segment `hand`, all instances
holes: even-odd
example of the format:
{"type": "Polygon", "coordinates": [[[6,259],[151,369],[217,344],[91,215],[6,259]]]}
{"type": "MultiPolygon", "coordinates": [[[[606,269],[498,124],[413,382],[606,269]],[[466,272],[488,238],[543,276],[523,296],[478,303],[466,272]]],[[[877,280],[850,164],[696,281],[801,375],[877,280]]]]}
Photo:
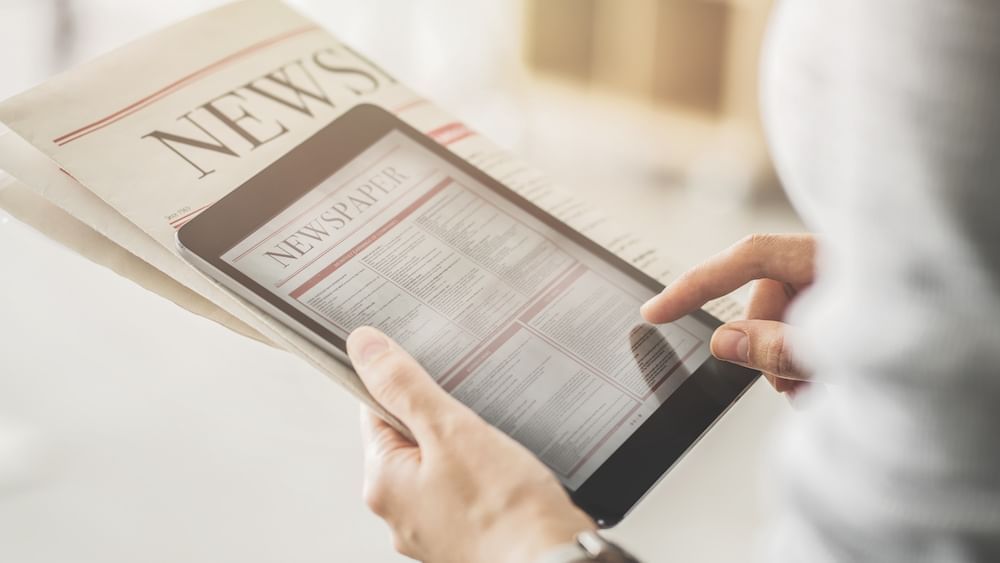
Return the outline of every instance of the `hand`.
{"type": "Polygon", "coordinates": [[[808,376],[795,361],[788,342],[789,327],[782,322],[788,307],[797,294],[813,282],[816,244],[814,236],[806,234],[756,235],[748,237],[685,273],[642,307],[642,314],[647,321],[653,323],[671,322],[699,308],[709,301],[727,294],[756,279],[747,309],[747,320],[727,323],[716,330],[711,340],[711,351],[717,358],[761,371],[777,391],[794,393],[807,383],[808,376]]]}
{"type": "Polygon", "coordinates": [[[397,551],[420,561],[467,563],[505,561],[528,563],[553,546],[571,542],[578,532],[596,527],[591,519],[573,504],[555,476],[525,448],[492,426],[447,393],[408,354],[386,336],[371,327],[356,329],[347,340],[347,350],[355,369],[375,399],[409,428],[417,443],[412,443],[366,408],[362,411],[362,433],[366,445],[364,497],[368,506],[391,526],[397,551]]]}

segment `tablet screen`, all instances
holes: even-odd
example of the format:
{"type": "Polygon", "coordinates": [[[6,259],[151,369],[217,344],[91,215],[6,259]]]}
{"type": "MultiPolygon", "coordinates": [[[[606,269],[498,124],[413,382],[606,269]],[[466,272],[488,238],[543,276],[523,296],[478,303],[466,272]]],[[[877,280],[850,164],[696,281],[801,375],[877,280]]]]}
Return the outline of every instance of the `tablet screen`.
{"type": "Polygon", "coordinates": [[[689,317],[657,328],[642,322],[638,309],[654,292],[398,130],[393,130],[223,254],[222,260],[334,334],[345,338],[356,326],[375,325],[399,342],[454,396],[535,453],[571,489],[576,490],[709,356],[708,343],[713,329],[689,317]]]}

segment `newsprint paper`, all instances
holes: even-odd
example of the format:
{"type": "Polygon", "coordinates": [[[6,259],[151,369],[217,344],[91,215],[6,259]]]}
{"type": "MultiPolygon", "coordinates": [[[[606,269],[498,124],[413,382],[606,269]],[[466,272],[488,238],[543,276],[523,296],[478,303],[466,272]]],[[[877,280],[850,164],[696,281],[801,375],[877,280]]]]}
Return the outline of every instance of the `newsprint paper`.
{"type": "MultiPolygon", "coordinates": [[[[234,3],[178,24],[126,46],[0,104],[0,121],[11,130],[0,134],[0,166],[18,181],[0,185],[0,204],[12,214],[74,250],[195,312],[259,341],[296,353],[381,413],[352,371],[304,338],[200,273],[177,256],[174,239],[176,231],[193,217],[358,103],[371,103],[388,110],[465,159],[661,281],[668,282],[672,273],[655,249],[574,200],[541,176],[394,79],[392,75],[284,4],[268,0],[249,0],[234,3]]],[[[722,300],[708,308],[717,316],[728,320],[741,312],[732,301],[722,300]]]]}

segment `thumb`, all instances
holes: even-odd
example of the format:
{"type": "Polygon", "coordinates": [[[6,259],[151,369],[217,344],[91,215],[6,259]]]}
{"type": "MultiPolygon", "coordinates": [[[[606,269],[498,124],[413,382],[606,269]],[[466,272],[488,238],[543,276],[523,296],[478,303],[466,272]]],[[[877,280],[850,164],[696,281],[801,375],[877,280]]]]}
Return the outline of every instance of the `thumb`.
{"type": "Polygon", "coordinates": [[[358,375],[376,401],[408,427],[419,442],[421,436],[436,432],[440,418],[448,416],[449,410],[465,408],[460,403],[449,395],[406,351],[384,334],[372,327],[361,327],[352,332],[347,340],[347,352],[358,375]]]}
{"type": "Polygon", "coordinates": [[[747,320],[728,323],[718,328],[713,335],[711,342],[711,353],[719,359],[745,366],[785,379],[808,380],[808,376],[793,359],[792,351],[789,345],[789,326],[781,322],[765,320],[747,320]]]}

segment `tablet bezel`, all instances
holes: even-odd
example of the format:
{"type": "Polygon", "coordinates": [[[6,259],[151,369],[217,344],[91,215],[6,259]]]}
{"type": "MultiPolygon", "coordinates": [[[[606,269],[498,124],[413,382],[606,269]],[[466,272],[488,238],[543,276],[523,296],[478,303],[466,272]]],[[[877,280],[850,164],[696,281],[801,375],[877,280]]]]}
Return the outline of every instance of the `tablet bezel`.
{"type": "MultiPolygon", "coordinates": [[[[441,158],[654,292],[664,288],[659,282],[548,213],[390,113],[374,105],[364,104],[354,107],[178,229],[177,242],[185,254],[194,254],[196,265],[229,287],[234,283],[253,294],[333,346],[343,361],[344,340],[290,305],[224,261],[221,256],[295,202],[392,130],[400,131],[441,158]]],[[[576,503],[602,526],[614,526],[629,511],[739,397],[757,378],[759,373],[709,358],[577,489],[568,491],[576,503]]],[[[722,323],[702,310],[691,316],[712,328],[722,323]]]]}

